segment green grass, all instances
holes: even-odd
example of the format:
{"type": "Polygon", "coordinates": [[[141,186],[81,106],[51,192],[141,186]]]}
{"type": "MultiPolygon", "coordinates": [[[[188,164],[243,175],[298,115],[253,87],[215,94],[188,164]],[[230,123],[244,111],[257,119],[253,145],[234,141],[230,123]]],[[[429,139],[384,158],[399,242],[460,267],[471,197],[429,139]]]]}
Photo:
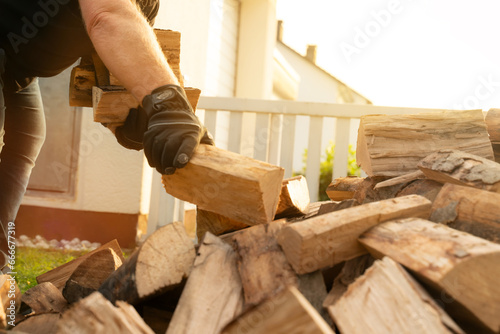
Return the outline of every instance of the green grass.
{"type": "Polygon", "coordinates": [[[13,271],[17,273],[15,277],[21,291],[23,293],[30,288],[37,285],[36,277],[46,272],[83,255],[89,251],[68,251],[47,249],[49,250],[21,247],[16,248],[16,263],[13,271]]]}

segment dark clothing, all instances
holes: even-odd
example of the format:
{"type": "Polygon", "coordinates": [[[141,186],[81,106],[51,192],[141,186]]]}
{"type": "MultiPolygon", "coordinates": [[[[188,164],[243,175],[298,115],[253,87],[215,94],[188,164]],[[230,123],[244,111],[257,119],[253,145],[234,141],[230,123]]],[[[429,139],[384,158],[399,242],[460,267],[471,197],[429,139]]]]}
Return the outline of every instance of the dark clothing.
{"type": "MultiPolygon", "coordinates": [[[[93,50],[92,44],[87,34],[80,11],[78,0],[0,0],[0,221],[4,226],[15,219],[33,167],[45,138],[45,121],[37,77],[48,77],[56,75],[76,62],[80,57],[90,55],[93,50]]],[[[158,12],[160,0],[139,0],[140,6],[147,19],[152,23],[158,12]]],[[[7,246],[0,242],[0,250],[7,246]]]]}

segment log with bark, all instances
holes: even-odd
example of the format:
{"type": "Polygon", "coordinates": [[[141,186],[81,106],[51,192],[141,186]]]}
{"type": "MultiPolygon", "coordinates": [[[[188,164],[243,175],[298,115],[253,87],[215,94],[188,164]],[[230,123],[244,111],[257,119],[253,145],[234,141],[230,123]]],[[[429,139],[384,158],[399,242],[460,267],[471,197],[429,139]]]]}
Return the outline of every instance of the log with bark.
{"type": "Polygon", "coordinates": [[[473,154],[455,150],[440,150],[429,155],[419,162],[418,166],[426,176],[428,178],[443,183],[447,182],[486,190],[494,192],[500,192],[500,164],[473,154]]]}
{"type": "Polygon", "coordinates": [[[327,196],[332,200],[336,201],[340,201],[354,198],[355,192],[362,187],[362,183],[364,180],[364,178],[358,177],[354,177],[345,177],[337,178],[331,182],[331,184],[327,187],[326,192],[327,196]]]}
{"type": "Polygon", "coordinates": [[[210,233],[207,233],[202,241],[192,270],[169,325],[166,334],[185,333],[193,333],[216,334],[220,333],[221,329],[243,311],[243,298],[241,281],[237,267],[236,255],[231,246],[210,233]]]}
{"type": "Polygon", "coordinates": [[[361,118],[358,134],[356,157],[357,162],[368,175],[381,175],[394,177],[416,171],[418,162],[432,152],[442,149],[457,149],[480,156],[487,159],[493,159],[493,153],[482,111],[478,110],[458,111],[448,111],[410,115],[368,115],[361,118]]]}
{"type": "Polygon", "coordinates": [[[183,168],[178,170],[172,175],[163,175],[162,180],[166,191],[173,196],[197,205],[201,209],[217,213],[244,224],[253,225],[268,223],[272,221],[277,207],[284,173],[284,169],[279,167],[215,147],[201,144],[187,165],[183,168]]]}
{"type": "Polygon", "coordinates": [[[411,195],[403,197],[365,204],[316,217],[284,227],[279,235],[278,240],[289,262],[297,273],[306,273],[332,266],[336,264],[356,257],[365,254],[366,250],[356,241],[360,235],[371,227],[388,220],[409,217],[418,217],[429,218],[431,202],[425,198],[417,195],[411,195]]]}
{"type": "Polygon", "coordinates": [[[334,304],[328,307],[330,313],[341,333],[348,334],[385,333],[389,334],[412,333],[418,334],[425,333],[455,333],[465,334],[450,317],[434,302],[432,298],[403,268],[390,258],[385,257],[377,261],[360,277],[350,286],[345,294],[334,304]]]}
{"type": "Polygon", "coordinates": [[[383,223],[374,227],[362,235],[359,240],[376,257],[388,256],[409,269],[426,283],[436,290],[445,303],[455,302],[461,305],[467,312],[463,312],[459,309],[450,308],[449,312],[455,319],[466,320],[486,328],[495,333],[500,333],[500,286],[497,281],[500,276],[500,245],[488,241],[460,231],[455,230],[444,225],[417,218],[410,218],[383,223]]]}
{"type": "Polygon", "coordinates": [[[116,255],[120,258],[123,263],[124,260],[122,251],[116,239],[115,239],[88,253],[80,257],[65,264],[47,272],[36,277],[38,284],[45,282],[51,282],[55,286],[62,291],[67,281],[78,266],[89,257],[98,252],[102,250],[112,249],[116,255]]]}
{"type": "Polygon", "coordinates": [[[235,334],[239,333],[254,334],[262,333],[285,334],[300,334],[307,333],[330,334],[334,333],[331,328],[323,319],[300,292],[295,287],[291,286],[272,298],[267,300],[246,312],[229,324],[222,330],[221,334],[235,334]]]}
{"type": "Polygon", "coordinates": [[[61,313],[68,307],[68,303],[64,297],[59,289],[49,282],[44,282],[33,287],[29,289],[23,294],[21,298],[22,302],[26,304],[35,314],[48,313],[61,313]]]}
{"type": "Polygon", "coordinates": [[[62,292],[64,297],[69,303],[73,303],[91,294],[92,292],[97,291],[104,281],[117,269],[122,265],[122,259],[111,249],[105,249],[91,255],[87,258],[77,267],[68,280],[65,285],[62,292]]]}
{"type": "Polygon", "coordinates": [[[431,209],[430,221],[445,224],[451,227],[500,244],[500,210],[497,208],[500,203],[500,194],[463,186],[448,183],[444,185],[435,200],[431,209]]]}
{"type": "Polygon", "coordinates": [[[195,256],[194,244],[188,236],[182,223],[178,222],[161,227],[149,236],[139,249],[134,252],[123,264],[106,279],[99,289],[102,294],[113,303],[118,300],[122,300],[132,304],[161,293],[174,287],[182,282],[189,275],[195,256]]]}

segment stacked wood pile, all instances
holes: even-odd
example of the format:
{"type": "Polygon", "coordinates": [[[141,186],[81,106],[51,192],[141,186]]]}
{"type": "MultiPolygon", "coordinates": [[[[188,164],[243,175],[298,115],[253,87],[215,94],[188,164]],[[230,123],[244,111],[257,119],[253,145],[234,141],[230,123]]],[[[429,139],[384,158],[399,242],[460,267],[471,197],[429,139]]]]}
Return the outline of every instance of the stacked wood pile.
{"type": "MultiPolygon", "coordinates": [[[[494,161],[492,148],[484,119],[481,125],[476,112],[457,112],[458,116],[446,113],[430,117],[424,114],[398,118],[394,124],[388,116],[366,116],[361,122],[358,150],[369,176],[364,178],[340,178],[333,181],[327,192],[332,201],[309,203],[306,180],[302,176],[285,180],[278,174],[262,181],[250,178],[246,183],[226,178],[231,166],[238,166],[237,159],[221,170],[212,165],[210,181],[196,179],[198,185],[218,186],[215,197],[226,203],[230,195],[236,204],[225,210],[216,200],[198,209],[198,244],[189,238],[182,223],[176,223],[159,228],[128,259],[123,259],[118,244],[113,241],[82,257],[38,277],[39,285],[25,292],[14,331],[30,333],[295,333],[500,333],[500,209],[500,165],[494,161]],[[257,190],[271,183],[271,178],[280,179],[281,194],[278,200],[264,196],[257,190]],[[435,150],[423,156],[423,145],[414,145],[416,140],[435,150]],[[450,133],[450,126],[458,119],[462,120],[455,127],[457,134],[450,133]],[[392,130],[396,127],[405,128],[403,137],[392,130]],[[464,148],[473,148],[479,155],[465,152],[464,148]],[[274,206],[274,210],[264,209],[266,205],[274,206]]],[[[176,189],[181,197],[199,200],[191,187],[176,189]]],[[[210,197],[214,190],[206,188],[204,196],[210,197]]]]}

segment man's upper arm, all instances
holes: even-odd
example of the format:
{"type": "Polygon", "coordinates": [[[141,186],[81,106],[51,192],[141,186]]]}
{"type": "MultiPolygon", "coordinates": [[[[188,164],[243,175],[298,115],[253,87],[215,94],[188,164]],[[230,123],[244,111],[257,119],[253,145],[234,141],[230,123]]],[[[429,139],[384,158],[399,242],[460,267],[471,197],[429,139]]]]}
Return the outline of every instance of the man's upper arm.
{"type": "Polygon", "coordinates": [[[122,11],[131,9],[135,10],[135,7],[130,0],[102,0],[98,1],[92,0],[79,0],[80,7],[82,14],[83,19],[85,23],[87,31],[90,32],[103,16],[106,16],[112,14],[118,14],[122,11]]]}

